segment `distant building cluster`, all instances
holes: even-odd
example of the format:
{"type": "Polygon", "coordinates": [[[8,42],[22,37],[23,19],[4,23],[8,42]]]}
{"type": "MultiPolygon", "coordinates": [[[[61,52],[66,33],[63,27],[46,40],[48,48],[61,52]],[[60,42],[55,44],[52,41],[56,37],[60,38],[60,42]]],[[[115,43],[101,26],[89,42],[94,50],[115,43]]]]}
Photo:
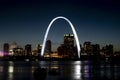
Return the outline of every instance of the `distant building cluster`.
{"type": "Polygon", "coordinates": [[[3,47],[4,45],[3,50],[4,54],[5,52],[4,56],[38,56],[40,53],[41,49],[41,45],[39,43],[38,45],[36,49],[37,50],[32,50],[32,45],[30,44],[26,44],[24,48],[18,46],[16,42],[11,43],[13,44],[5,43],[4,43],[3,47]]]}
{"type": "Polygon", "coordinates": [[[88,42],[84,42],[83,46],[81,46],[81,53],[84,55],[99,55],[100,53],[100,48],[99,44],[92,44],[91,42],[87,41],[88,42]]]}
{"type": "Polygon", "coordinates": [[[100,58],[104,58],[114,56],[114,52],[113,45],[111,44],[107,45],[103,47],[101,48],[103,49],[100,49],[100,45],[98,44],[93,44],[89,41],[85,42],[84,42],[83,46],[81,46],[81,55],[92,56],[95,58],[99,59],[100,58]]]}

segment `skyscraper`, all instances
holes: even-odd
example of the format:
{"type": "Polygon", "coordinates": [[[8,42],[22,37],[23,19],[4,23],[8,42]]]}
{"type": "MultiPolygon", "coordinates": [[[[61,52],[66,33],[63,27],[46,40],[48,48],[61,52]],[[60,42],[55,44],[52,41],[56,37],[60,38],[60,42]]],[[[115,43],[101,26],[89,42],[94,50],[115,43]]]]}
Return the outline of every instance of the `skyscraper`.
{"type": "Polygon", "coordinates": [[[88,55],[92,55],[93,54],[92,51],[92,45],[90,41],[86,41],[88,42],[84,42],[84,46],[83,44],[84,48],[84,52],[88,54],[88,55]]]}
{"type": "Polygon", "coordinates": [[[26,46],[25,44],[25,55],[27,56],[31,56],[32,53],[31,44],[27,44],[26,46]]]}
{"type": "Polygon", "coordinates": [[[51,40],[47,40],[46,43],[45,52],[47,53],[51,53],[51,40]]]}
{"type": "Polygon", "coordinates": [[[42,46],[39,44],[38,43],[37,49],[37,53],[39,53],[40,54],[42,46]]]}
{"type": "Polygon", "coordinates": [[[4,55],[8,55],[9,53],[9,44],[8,43],[4,43],[3,49],[4,53],[4,55]]]}
{"type": "Polygon", "coordinates": [[[24,56],[24,52],[23,48],[15,48],[13,49],[14,53],[14,56],[24,56]]]}
{"type": "Polygon", "coordinates": [[[67,46],[74,46],[74,38],[73,34],[65,34],[64,37],[64,44],[67,46]]]}
{"type": "Polygon", "coordinates": [[[74,36],[71,34],[65,34],[64,37],[64,44],[61,44],[61,46],[59,46],[57,50],[58,50],[58,54],[64,57],[65,59],[65,57],[72,58],[76,56],[74,44],[74,36]]]}

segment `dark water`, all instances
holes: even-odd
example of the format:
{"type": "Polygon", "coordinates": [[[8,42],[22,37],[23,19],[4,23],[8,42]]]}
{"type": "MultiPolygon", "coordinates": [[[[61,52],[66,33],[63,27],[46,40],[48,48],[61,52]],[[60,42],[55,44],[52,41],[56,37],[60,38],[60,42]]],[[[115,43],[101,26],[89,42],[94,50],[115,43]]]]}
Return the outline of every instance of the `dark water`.
{"type": "Polygon", "coordinates": [[[120,80],[120,65],[118,64],[112,64],[103,62],[97,63],[99,62],[82,61],[48,61],[32,62],[24,62],[20,61],[12,62],[13,61],[6,62],[2,62],[1,60],[0,65],[0,80],[34,80],[34,78],[33,74],[34,70],[40,66],[43,68],[47,68],[48,73],[51,69],[57,70],[59,74],[54,75],[48,74],[47,75],[46,80],[95,80],[99,79],[104,80],[102,79],[111,80],[120,80]]]}

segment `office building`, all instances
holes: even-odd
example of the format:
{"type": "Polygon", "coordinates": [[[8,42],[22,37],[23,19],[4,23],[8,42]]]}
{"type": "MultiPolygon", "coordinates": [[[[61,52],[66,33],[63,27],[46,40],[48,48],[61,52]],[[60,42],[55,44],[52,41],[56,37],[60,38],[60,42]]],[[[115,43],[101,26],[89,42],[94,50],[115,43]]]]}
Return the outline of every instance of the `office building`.
{"type": "Polygon", "coordinates": [[[4,43],[3,49],[4,55],[5,57],[5,55],[9,55],[9,44],[8,43],[4,43]]]}
{"type": "Polygon", "coordinates": [[[24,52],[23,48],[15,48],[13,49],[14,55],[15,56],[24,56],[24,52]]]}
{"type": "Polygon", "coordinates": [[[65,34],[64,37],[64,45],[69,46],[74,46],[74,38],[73,34],[65,34]]]}
{"type": "Polygon", "coordinates": [[[52,52],[51,49],[51,40],[47,40],[46,43],[45,52],[47,53],[51,53],[52,52]]]}
{"type": "Polygon", "coordinates": [[[84,49],[84,53],[86,53],[88,55],[92,55],[93,54],[92,51],[92,46],[91,42],[87,41],[86,43],[85,41],[83,45],[84,49]]]}
{"type": "Polygon", "coordinates": [[[58,49],[58,55],[59,55],[65,58],[65,57],[70,58],[74,58],[76,56],[74,44],[74,36],[71,34],[65,34],[64,37],[64,44],[62,44],[58,47],[57,51],[58,49]]]}
{"type": "Polygon", "coordinates": [[[26,46],[25,44],[25,55],[27,56],[31,56],[32,55],[32,51],[31,44],[27,44],[26,46]]]}

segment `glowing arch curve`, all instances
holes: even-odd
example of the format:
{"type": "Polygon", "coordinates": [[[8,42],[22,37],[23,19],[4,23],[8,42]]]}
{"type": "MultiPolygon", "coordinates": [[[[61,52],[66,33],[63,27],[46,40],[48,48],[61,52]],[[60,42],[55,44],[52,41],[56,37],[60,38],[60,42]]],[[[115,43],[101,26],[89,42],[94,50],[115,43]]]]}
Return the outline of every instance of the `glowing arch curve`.
{"type": "Polygon", "coordinates": [[[41,54],[42,57],[44,54],[45,46],[48,34],[51,27],[51,26],[54,22],[55,21],[58,19],[63,19],[67,21],[71,27],[72,30],[74,35],[77,47],[78,55],[79,59],[80,57],[80,46],[78,37],[75,29],[73,25],[70,21],[71,20],[69,20],[66,18],[62,16],[57,16],[59,17],[56,17],[52,20],[48,26],[48,27],[45,34],[42,47],[41,54]]]}

